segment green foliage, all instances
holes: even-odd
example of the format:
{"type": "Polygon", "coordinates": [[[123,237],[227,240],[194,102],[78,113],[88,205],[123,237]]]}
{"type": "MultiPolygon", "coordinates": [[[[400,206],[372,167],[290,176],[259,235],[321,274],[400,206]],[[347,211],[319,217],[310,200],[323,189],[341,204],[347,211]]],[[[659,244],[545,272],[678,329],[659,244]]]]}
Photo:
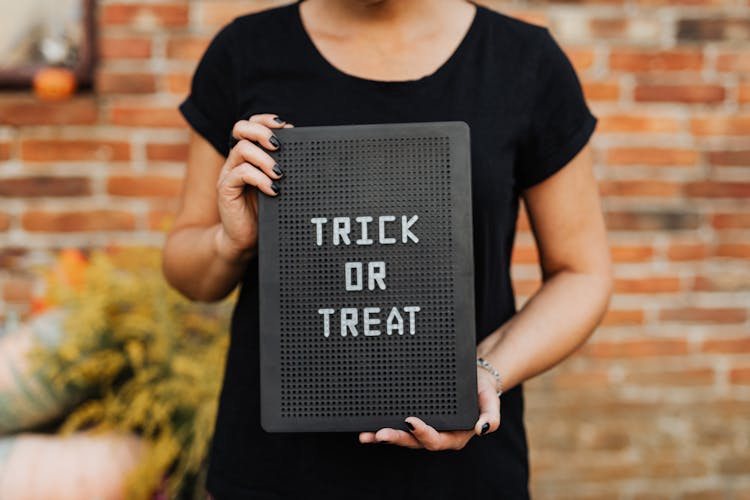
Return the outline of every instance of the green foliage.
{"type": "Polygon", "coordinates": [[[127,498],[149,498],[167,475],[166,492],[172,498],[201,472],[212,433],[228,340],[228,322],[231,307],[230,300],[212,306],[188,301],[171,288],[162,277],[159,252],[153,249],[127,249],[112,252],[94,252],[86,259],[61,258],[64,269],[50,275],[48,301],[66,311],[64,338],[56,350],[40,348],[34,352],[38,366],[50,382],[61,388],[86,389],[90,397],[72,411],[60,431],[68,432],[81,428],[136,432],[150,444],[146,458],[129,479],[127,498]]]}

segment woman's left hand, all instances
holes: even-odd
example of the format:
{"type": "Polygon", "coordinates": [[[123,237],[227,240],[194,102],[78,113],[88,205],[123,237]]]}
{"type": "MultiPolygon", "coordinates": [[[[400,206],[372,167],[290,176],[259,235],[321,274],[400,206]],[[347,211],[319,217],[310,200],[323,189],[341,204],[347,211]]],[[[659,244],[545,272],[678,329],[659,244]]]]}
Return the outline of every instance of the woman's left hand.
{"type": "Polygon", "coordinates": [[[472,430],[449,431],[439,432],[419,418],[412,416],[405,419],[409,431],[400,430],[392,428],[383,428],[375,432],[363,432],[359,434],[359,441],[364,444],[375,443],[391,444],[415,449],[422,448],[432,451],[445,450],[460,450],[467,444],[472,437],[494,432],[500,425],[500,399],[497,395],[494,377],[484,369],[477,369],[478,393],[478,398],[480,413],[478,420],[472,430]]]}

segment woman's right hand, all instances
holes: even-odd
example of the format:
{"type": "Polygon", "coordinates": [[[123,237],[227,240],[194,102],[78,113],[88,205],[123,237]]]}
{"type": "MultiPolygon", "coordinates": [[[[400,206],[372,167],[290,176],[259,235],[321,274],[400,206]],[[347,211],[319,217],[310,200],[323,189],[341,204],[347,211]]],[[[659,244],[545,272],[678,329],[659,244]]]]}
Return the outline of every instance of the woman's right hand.
{"type": "Polygon", "coordinates": [[[280,180],[283,176],[283,171],[265,150],[277,150],[280,146],[279,140],[274,134],[273,129],[293,127],[274,114],[258,114],[236,123],[231,134],[238,142],[231,150],[220,172],[217,183],[217,200],[221,223],[217,232],[215,242],[216,250],[220,257],[230,262],[242,262],[252,255],[257,244],[258,230],[258,189],[269,196],[276,196],[280,191],[280,180]]]}

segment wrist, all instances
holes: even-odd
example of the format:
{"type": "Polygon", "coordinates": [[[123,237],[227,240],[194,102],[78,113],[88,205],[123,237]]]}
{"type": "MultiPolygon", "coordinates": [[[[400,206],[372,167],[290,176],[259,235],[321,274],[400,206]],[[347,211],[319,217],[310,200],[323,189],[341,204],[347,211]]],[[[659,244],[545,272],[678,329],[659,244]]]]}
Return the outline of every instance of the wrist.
{"type": "Polygon", "coordinates": [[[481,357],[477,357],[476,362],[478,369],[490,374],[494,384],[498,397],[502,395],[503,391],[503,378],[499,370],[491,363],[485,359],[481,357]]]}
{"type": "Polygon", "coordinates": [[[244,265],[249,261],[253,254],[253,248],[248,248],[244,249],[238,246],[229,238],[224,229],[223,225],[219,223],[215,227],[213,242],[214,252],[222,261],[231,266],[244,265]]]}

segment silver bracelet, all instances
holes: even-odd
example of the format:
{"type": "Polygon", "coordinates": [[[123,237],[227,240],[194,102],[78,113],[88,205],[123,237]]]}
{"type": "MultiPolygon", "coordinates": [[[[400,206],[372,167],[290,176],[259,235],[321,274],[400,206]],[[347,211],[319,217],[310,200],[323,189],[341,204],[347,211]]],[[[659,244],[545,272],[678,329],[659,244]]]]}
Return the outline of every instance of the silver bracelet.
{"type": "Polygon", "coordinates": [[[484,359],[479,356],[476,361],[478,367],[480,367],[486,370],[493,375],[496,381],[496,387],[499,398],[502,394],[503,390],[502,379],[500,374],[496,368],[490,363],[484,359]]]}

